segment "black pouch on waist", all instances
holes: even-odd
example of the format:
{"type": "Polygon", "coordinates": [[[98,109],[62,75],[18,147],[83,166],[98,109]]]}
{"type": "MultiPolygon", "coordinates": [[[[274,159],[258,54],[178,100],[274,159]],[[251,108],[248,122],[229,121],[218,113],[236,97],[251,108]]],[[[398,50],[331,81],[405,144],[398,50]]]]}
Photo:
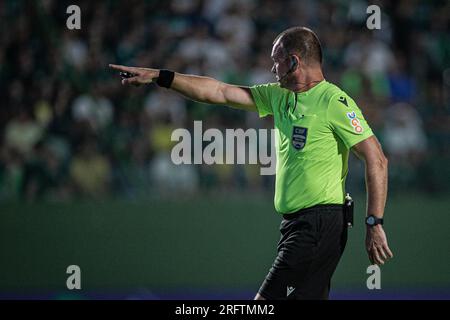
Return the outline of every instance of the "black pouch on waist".
{"type": "Polygon", "coordinates": [[[353,226],[354,206],[354,202],[349,193],[347,193],[345,198],[344,207],[344,222],[348,225],[346,226],[351,227],[353,226]]]}

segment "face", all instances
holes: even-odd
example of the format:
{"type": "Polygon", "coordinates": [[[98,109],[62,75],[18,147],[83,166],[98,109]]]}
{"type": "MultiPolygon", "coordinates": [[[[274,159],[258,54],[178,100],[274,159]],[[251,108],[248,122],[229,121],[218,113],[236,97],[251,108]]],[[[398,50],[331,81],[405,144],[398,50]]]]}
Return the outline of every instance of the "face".
{"type": "Polygon", "coordinates": [[[286,84],[289,77],[285,76],[290,69],[289,56],[286,54],[281,46],[278,40],[274,45],[272,50],[271,57],[273,61],[273,66],[271,72],[275,74],[277,81],[279,81],[282,88],[286,84]]]}

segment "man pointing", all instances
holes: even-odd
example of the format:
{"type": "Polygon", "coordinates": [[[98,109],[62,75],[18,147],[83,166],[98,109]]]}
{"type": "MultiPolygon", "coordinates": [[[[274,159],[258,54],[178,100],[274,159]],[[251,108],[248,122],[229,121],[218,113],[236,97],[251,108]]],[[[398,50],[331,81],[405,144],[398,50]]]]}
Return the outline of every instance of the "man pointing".
{"type": "Polygon", "coordinates": [[[240,109],[259,112],[260,118],[272,114],[276,131],[276,144],[277,162],[274,204],[277,212],[283,216],[280,228],[281,236],[278,246],[278,254],[255,299],[327,299],[329,295],[330,281],[344,250],[347,239],[347,223],[344,212],[345,193],[345,182],[348,171],[349,150],[353,151],[365,164],[367,197],[366,230],[366,247],[370,261],[380,265],[393,256],[388,246],[386,236],[382,226],[387,190],[387,162],[380,145],[355,102],[344,92],[333,84],[326,81],[322,72],[322,49],[317,37],[309,28],[295,27],[284,31],[274,41],[271,56],[273,63],[272,71],[276,76],[278,83],[274,83],[249,87],[230,85],[211,78],[177,73],[167,70],[110,65],[110,67],[124,73],[123,84],[138,85],[155,82],[162,87],[169,88],[195,101],[229,106],[240,109]]]}

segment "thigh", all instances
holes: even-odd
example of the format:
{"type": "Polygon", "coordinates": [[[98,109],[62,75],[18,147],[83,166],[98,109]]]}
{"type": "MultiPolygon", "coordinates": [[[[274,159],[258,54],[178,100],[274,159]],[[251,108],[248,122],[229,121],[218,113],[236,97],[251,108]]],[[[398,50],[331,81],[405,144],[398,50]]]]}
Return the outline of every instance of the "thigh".
{"type": "Polygon", "coordinates": [[[325,212],[303,217],[296,223],[285,223],[280,230],[282,234],[278,247],[278,254],[268,274],[259,291],[260,295],[267,299],[315,299],[328,299],[331,278],[343,253],[347,238],[347,229],[343,222],[343,215],[339,212],[325,212]]]}
{"type": "Polygon", "coordinates": [[[306,283],[306,278],[316,255],[318,247],[318,239],[316,218],[313,214],[299,218],[294,221],[283,221],[280,230],[282,234],[278,247],[278,254],[270,270],[259,291],[260,295],[267,299],[295,299],[297,290],[301,284],[306,283]]]}
{"type": "Polygon", "coordinates": [[[338,212],[334,213],[318,214],[318,234],[320,235],[316,254],[308,272],[308,276],[303,280],[305,280],[295,294],[297,299],[328,299],[331,279],[334,273],[342,255],[347,241],[347,228],[343,221],[342,215],[338,212]]]}

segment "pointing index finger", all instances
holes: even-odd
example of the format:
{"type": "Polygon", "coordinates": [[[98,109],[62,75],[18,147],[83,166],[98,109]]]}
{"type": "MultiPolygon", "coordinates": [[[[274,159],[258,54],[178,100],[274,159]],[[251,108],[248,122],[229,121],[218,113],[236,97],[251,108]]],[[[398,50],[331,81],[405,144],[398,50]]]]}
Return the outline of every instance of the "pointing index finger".
{"type": "Polygon", "coordinates": [[[121,65],[109,64],[109,67],[116,70],[122,71],[135,73],[136,72],[136,68],[123,66],[121,65]]]}

